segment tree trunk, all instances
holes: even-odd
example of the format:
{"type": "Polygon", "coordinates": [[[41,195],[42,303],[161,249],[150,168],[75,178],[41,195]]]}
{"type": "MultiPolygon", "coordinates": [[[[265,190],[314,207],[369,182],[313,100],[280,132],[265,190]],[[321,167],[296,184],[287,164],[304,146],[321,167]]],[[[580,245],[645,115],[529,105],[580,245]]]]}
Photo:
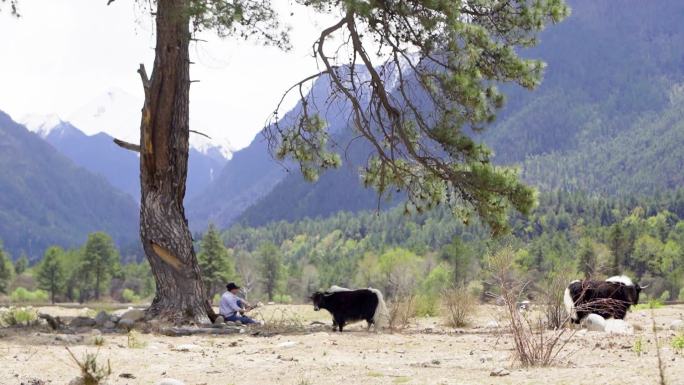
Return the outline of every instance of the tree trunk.
{"type": "Polygon", "coordinates": [[[207,299],[183,206],[186,184],[189,143],[189,50],[190,32],[186,0],[158,0],[156,13],[157,39],[153,71],[149,80],[142,66],[140,72],[145,90],[145,101],[142,113],[140,146],[141,196],[140,229],[141,240],[156,283],[156,294],[147,314],[147,318],[157,318],[178,323],[206,323],[214,319],[215,315],[207,299]]]}

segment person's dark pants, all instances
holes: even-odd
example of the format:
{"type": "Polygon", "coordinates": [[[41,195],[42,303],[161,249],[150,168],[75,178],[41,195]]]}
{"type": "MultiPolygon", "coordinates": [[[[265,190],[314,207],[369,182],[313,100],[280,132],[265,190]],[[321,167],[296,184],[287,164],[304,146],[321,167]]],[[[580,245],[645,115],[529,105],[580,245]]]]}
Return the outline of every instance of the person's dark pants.
{"type": "Polygon", "coordinates": [[[238,313],[235,314],[231,316],[224,316],[224,320],[228,322],[228,321],[233,322],[239,322],[246,325],[247,324],[252,324],[256,323],[256,321],[247,316],[243,316],[238,313]]]}

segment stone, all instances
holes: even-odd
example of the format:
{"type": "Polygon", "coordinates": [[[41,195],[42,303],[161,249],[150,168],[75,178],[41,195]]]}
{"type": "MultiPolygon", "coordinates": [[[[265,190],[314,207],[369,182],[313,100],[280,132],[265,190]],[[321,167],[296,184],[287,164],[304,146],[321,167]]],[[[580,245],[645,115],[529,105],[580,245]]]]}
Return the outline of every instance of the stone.
{"type": "Polygon", "coordinates": [[[486,323],[485,328],[491,329],[500,327],[497,321],[492,320],[492,321],[487,322],[487,325],[486,323]]]}
{"type": "Polygon", "coordinates": [[[109,320],[109,316],[107,312],[105,311],[100,311],[95,317],[96,324],[99,326],[105,325],[104,324],[105,322],[109,320]]]}
{"type": "Polygon", "coordinates": [[[120,321],[121,317],[116,315],[112,315],[110,318],[110,321],[116,324],[117,323],[120,321]]]}
{"type": "Polygon", "coordinates": [[[490,376],[499,377],[510,375],[510,372],[507,370],[503,368],[496,368],[490,372],[490,376]]]}
{"type": "Polygon", "coordinates": [[[634,334],[634,328],[628,323],[623,320],[615,319],[609,319],[605,321],[604,331],[608,333],[619,334],[624,334],[629,335],[634,334]]]}
{"type": "Polygon", "coordinates": [[[185,383],[179,380],[170,378],[168,379],[164,379],[157,383],[156,385],[185,385],[185,383]]]}
{"type": "Polygon", "coordinates": [[[88,317],[80,316],[75,318],[70,322],[69,326],[73,328],[88,327],[92,327],[96,325],[96,323],[95,319],[88,317]]]}
{"type": "Polygon", "coordinates": [[[64,343],[70,344],[74,344],[79,343],[83,341],[83,336],[70,335],[66,334],[62,334],[54,337],[55,341],[66,342],[64,343]]]}
{"type": "Polygon", "coordinates": [[[84,378],[79,376],[71,380],[68,385],[85,385],[86,383],[84,378]]]}
{"type": "Polygon", "coordinates": [[[684,321],[680,319],[670,322],[669,329],[675,331],[684,331],[684,321]]]}
{"type": "Polygon", "coordinates": [[[606,325],[606,320],[602,317],[596,314],[591,313],[582,321],[583,326],[590,331],[601,331],[601,332],[605,331],[606,325]]]}
{"type": "Polygon", "coordinates": [[[116,327],[116,323],[113,322],[108,320],[103,324],[103,328],[106,329],[114,329],[116,327]]]}
{"type": "Polygon", "coordinates": [[[121,319],[117,325],[119,329],[130,330],[134,328],[135,322],[129,319],[121,319]]]}
{"type": "Polygon", "coordinates": [[[225,320],[223,316],[219,315],[214,321],[213,324],[216,325],[221,325],[225,323],[225,320]]]}
{"type": "Polygon", "coordinates": [[[142,320],[145,318],[145,314],[144,310],[140,309],[131,309],[122,314],[120,322],[124,320],[129,320],[134,322],[134,323],[142,320]]]}

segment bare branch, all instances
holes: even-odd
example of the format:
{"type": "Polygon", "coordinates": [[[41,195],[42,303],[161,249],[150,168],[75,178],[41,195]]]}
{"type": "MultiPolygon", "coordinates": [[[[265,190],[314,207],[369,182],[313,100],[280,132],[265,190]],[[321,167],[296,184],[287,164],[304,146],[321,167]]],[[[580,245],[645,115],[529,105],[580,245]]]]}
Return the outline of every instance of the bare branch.
{"type": "Polygon", "coordinates": [[[123,148],[131,151],[140,153],[140,145],[133,144],[119,139],[114,138],[113,141],[114,143],[123,148]]]}
{"type": "Polygon", "coordinates": [[[194,130],[189,130],[190,133],[192,133],[200,135],[205,137],[209,139],[213,139],[211,137],[204,133],[194,130]]]}

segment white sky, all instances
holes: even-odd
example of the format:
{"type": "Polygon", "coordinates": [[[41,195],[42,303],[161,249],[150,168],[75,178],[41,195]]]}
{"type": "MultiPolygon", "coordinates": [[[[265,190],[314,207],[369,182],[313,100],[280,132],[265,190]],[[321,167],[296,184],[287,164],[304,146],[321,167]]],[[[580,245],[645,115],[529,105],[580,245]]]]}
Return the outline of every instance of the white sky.
{"type": "MultiPolygon", "coordinates": [[[[6,8],[0,15],[0,108],[17,120],[27,114],[56,114],[65,119],[85,104],[112,88],[119,88],[142,99],[142,90],[136,69],[142,61],[151,72],[154,46],[153,21],[131,0],[118,0],[106,7],[106,0],[22,0],[19,4],[21,19],[10,18],[6,8]]],[[[191,67],[191,77],[201,81],[191,86],[191,128],[205,132],[218,140],[228,139],[235,150],[245,147],[263,126],[284,91],[296,81],[317,71],[316,61],[311,57],[311,45],[322,29],[334,23],[331,16],[321,16],[288,0],[274,0],[283,22],[291,26],[292,52],[285,53],[275,48],[263,47],[251,42],[224,41],[212,36],[201,36],[209,42],[191,45],[191,54],[196,64],[191,67]]]]}

